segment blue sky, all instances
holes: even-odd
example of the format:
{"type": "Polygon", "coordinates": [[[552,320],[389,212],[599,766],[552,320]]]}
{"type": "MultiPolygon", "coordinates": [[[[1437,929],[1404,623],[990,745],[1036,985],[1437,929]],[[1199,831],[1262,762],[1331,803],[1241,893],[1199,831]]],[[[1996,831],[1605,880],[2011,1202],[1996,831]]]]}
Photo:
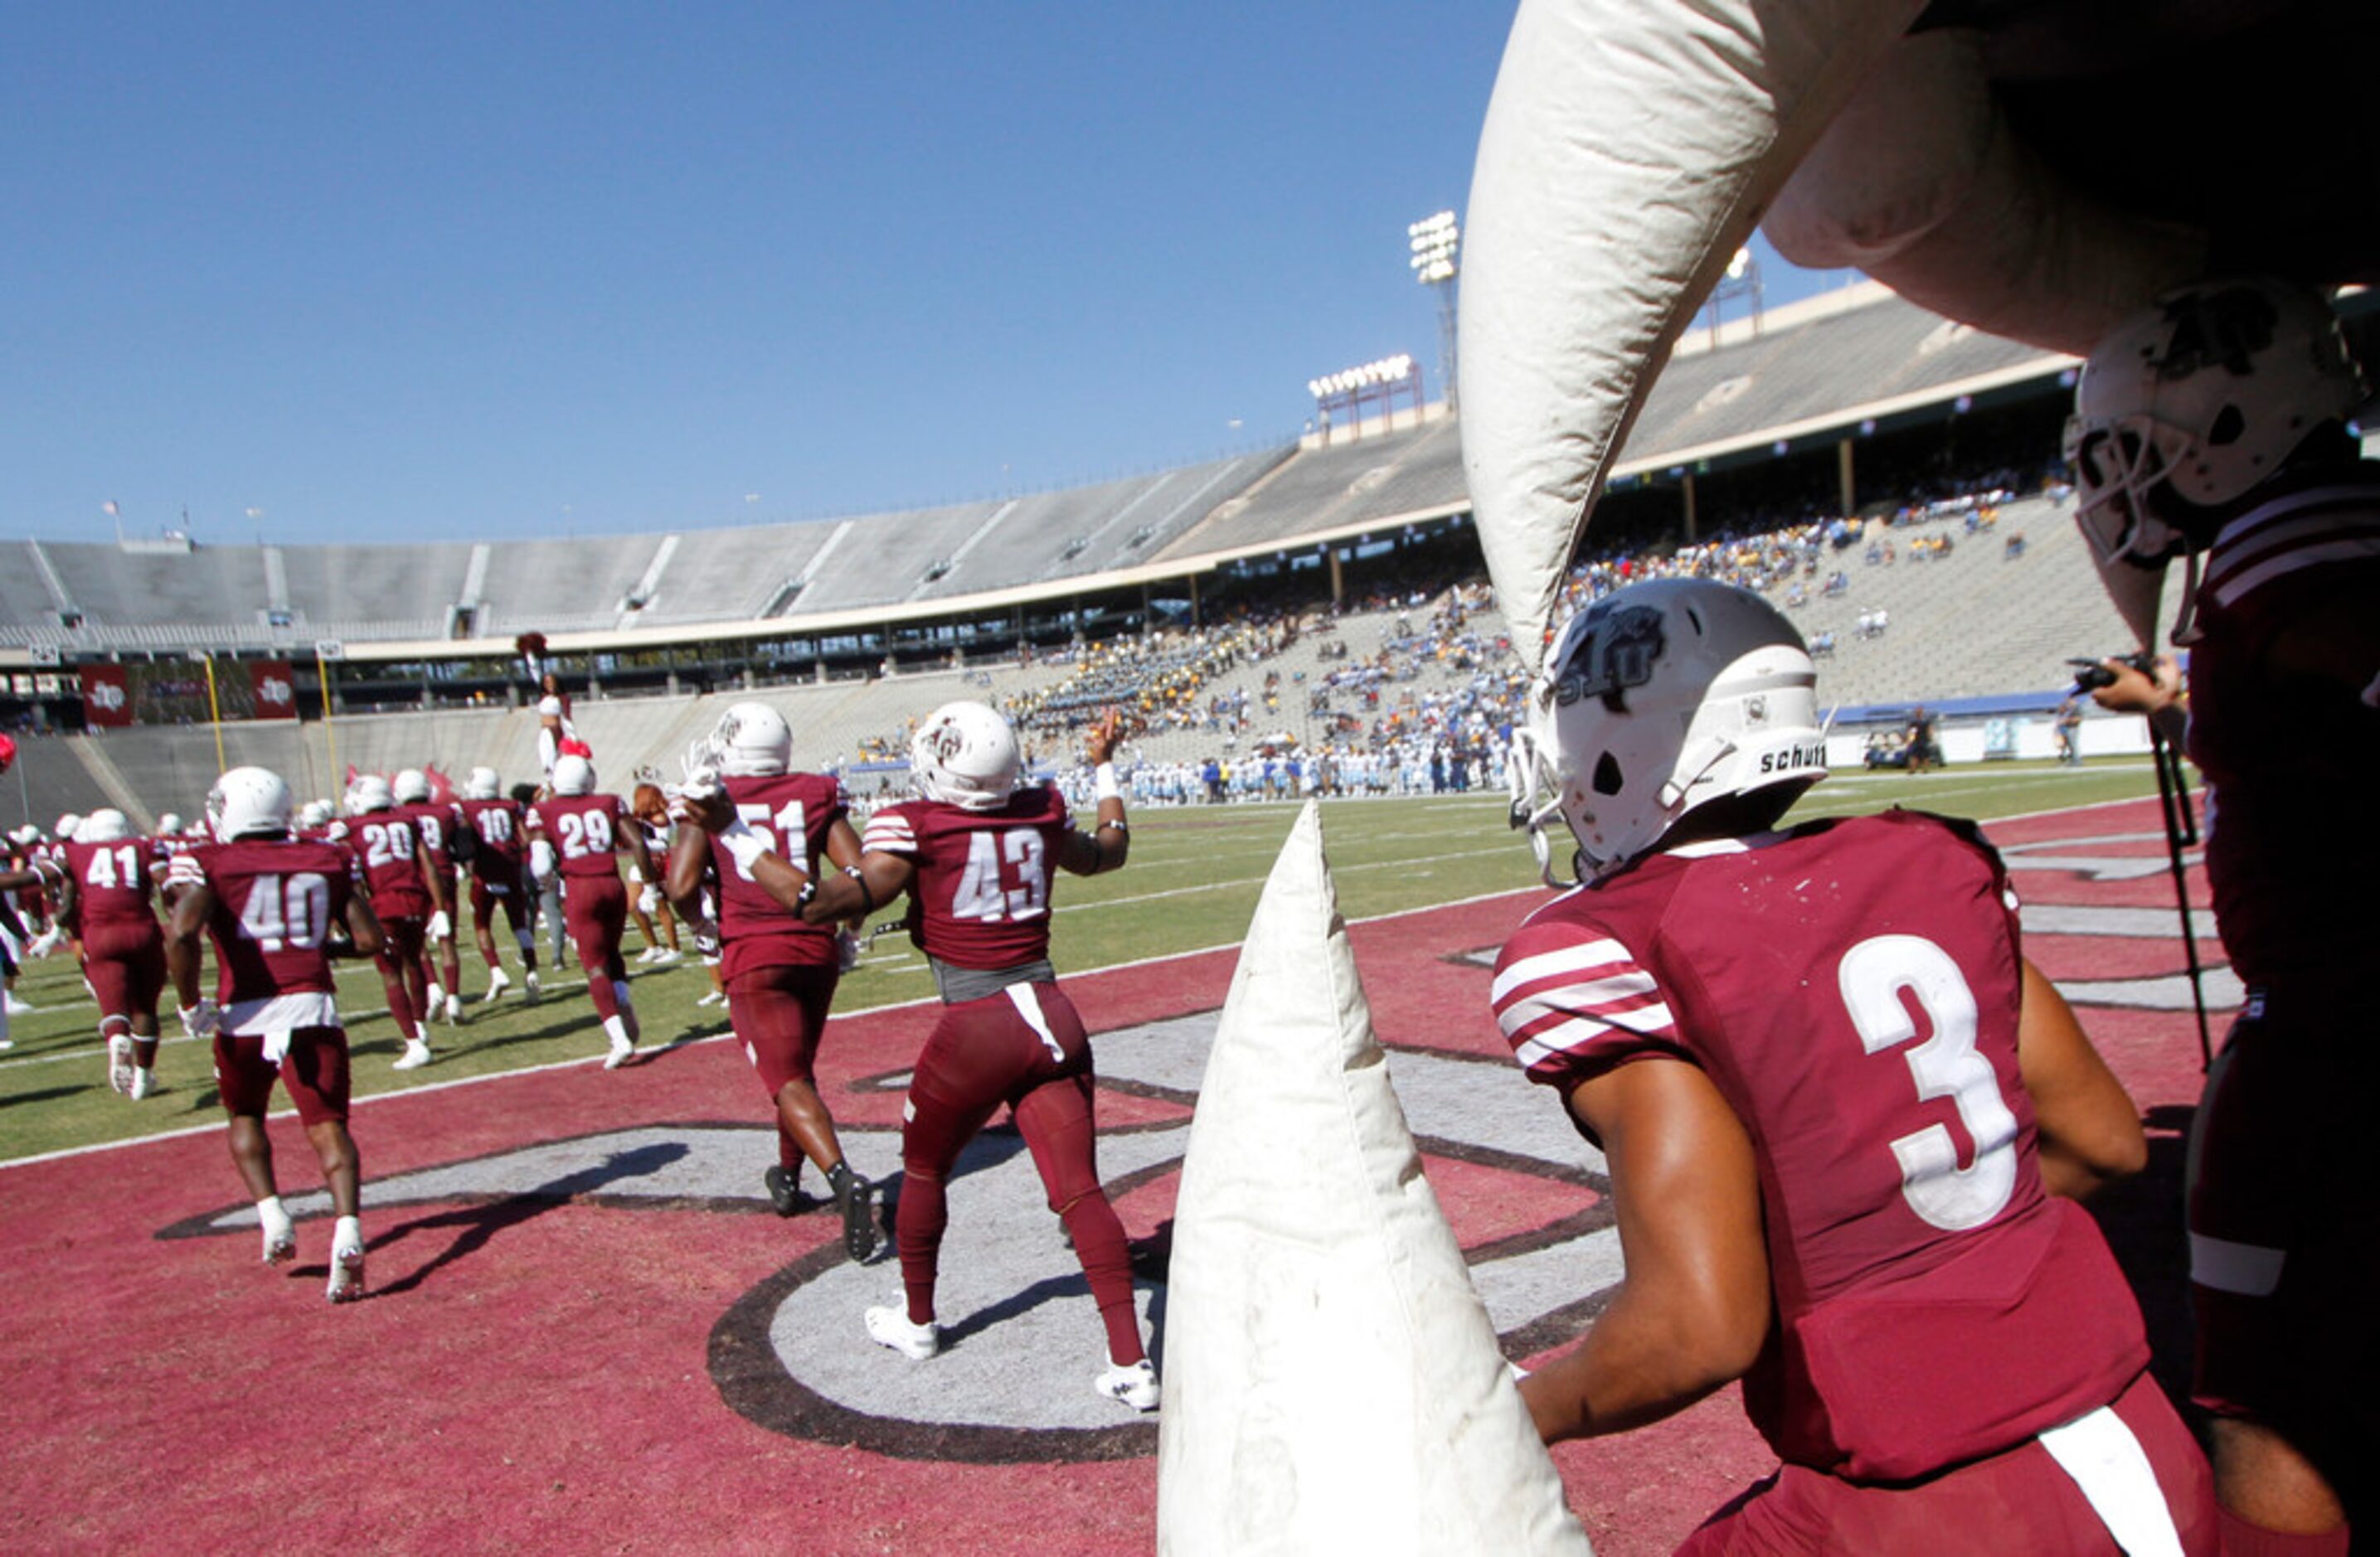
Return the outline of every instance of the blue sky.
{"type": "MultiPolygon", "coordinates": [[[[820,518],[1081,483],[1293,437],[1310,413],[1309,378],[1403,350],[1437,371],[1436,300],[1405,269],[1405,223],[1466,201],[1473,153],[1512,8],[1437,4],[877,6],[720,5],[67,6],[18,7],[0,67],[10,151],[0,171],[0,536],[109,537],[113,500],[129,535],[189,521],[201,542],[492,538],[820,518]]],[[[1809,288],[1771,260],[1772,301],[1809,288]]]]}

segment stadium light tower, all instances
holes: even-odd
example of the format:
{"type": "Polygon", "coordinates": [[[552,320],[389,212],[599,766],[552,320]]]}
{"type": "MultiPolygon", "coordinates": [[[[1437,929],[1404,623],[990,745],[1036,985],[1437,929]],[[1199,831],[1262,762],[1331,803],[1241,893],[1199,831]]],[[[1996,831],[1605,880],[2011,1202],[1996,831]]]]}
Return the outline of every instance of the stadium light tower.
{"type": "Polygon", "coordinates": [[[1456,215],[1449,209],[1409,225],[1410,265],[1420,284],[1437,290],[1440,315],[1440,368],[1443,396],[1450,410],[1457,409],[1457,314],[1455,286],[1459,272],[1458,260],[1460,235],[1456,215]]]}

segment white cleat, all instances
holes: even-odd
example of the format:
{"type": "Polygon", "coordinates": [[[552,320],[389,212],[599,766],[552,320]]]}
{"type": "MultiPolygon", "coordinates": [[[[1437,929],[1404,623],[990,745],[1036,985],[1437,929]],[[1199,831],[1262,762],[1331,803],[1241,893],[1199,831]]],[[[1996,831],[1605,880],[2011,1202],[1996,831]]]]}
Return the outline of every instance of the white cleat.
{"type": "Polygon", "coordinates": [[[434,1019],[445,1004],[446,993],[442,984],[433,982],[427,986],[427,1000],[424,1008],[424,1020],[434,1019]]]}
{"type": "Polygon", "coordinates": [[[391,1068],[397,1070],[414,1070],[431,1063],[431,1051],[425,1040],[414,1039],[407,1042],[403,1052],[391,1068]]]}
{"type": "Polygon", "coordinates": [[[445,1020],[451,1026],[456,1024],[461,1019],[464,1008],[464,1003],[459,992],[447,994],[445,1004],[445,1020]]]}
{"type": "Polygon", "coordinates": [[[636,961],[640,964],[650,964],[658,960],[662,955],[662,948],[658,947],[648,947],[637,956],[636,961]]]}
{"type": "Polygon", "coordinates": [[[365,1294],[365,1249],[359,1242],[336,1246],[333,1251],[325,1298],[334,1304],[359,1300],[365,1294]]]}
{"type": "Polygon", "coordinates": [[[121,1095],[130,1096],[135,1068],[133,1042],[128,1034],[121,1032],[111,1034],[107,1044],[109,1082],[113,1090],[121,1095]]]}
{"type": "Polygon", "coordinates": [[[533,970],[525,973],[524,988],[527,997],[533,1001],[540,997],[541,986],[539,973],[533,970]]]}
{"type": "Polygon", "coordinates": [[[135,1067],[128,1094],[131,1101],[141,1101],[158,1090],[154,1070],[152,1067],[135,1067]]]}
{"type": "Polygon", "coordinates": [[[637,1049],[635,1042],[624,1036],[613,1036],[610,1048],[602,1068],[608,1070],[616,1069],[636,1055],[637,1049]]]}
{"type": "Polygon", "coordinates": [[[37,1008],[19,998],[12,990],[5,995],[6,1008],[8,1015],[15,1016],[33,1013],[37,1008]]]}
{"type": "Polygon", "coordinates": [[[714,989],[698,998],[696,1003],[698,1007],[708,1007],[723,1005],[725,997],[723,992],[714,989]]]}
{"type": "Polygon", "coordinates": [[[285,1213],[277,1214],[261,1211],[260,1215],[262,1225],[262,1261],[268,1265],[277,1265],[294,1260],[297,1250],[294,1225],[285,1213]]]}
{"type": "Polygon", "coordinates": [[[940,1348],[939,1323],[930,1322],[922,1326],[912,1323],[906,1317],[905,1310],[900,1306],[868,1307],[864,1315],[865,1327],[870,1338],[880,1345],[897,1351],[913,1360],[926,1360],[937,1355],[940,1348]]]}
{"type": "Polygon", "coordinates": [[[512,981],[501,966],[491,970],[491,984],[481,1003],[489,1005],[495,1004],[512,981]]]}
{"type": "Polygon", "coordinates": [[[675,965],[683,960],[683,952],[675,948],[662,948],[652,960],[656,966],[675,965]]]}
{"type": "Polygon", "coordinates": [[[1157,1410],[1160,1403],[1160,1386],[1151,1362],[1145,1358],[1130,1366],[1111,1365],[1093,1380],[1095,1392],[1104,1397],[1115,1400],[1141,1413],[1157,1410]]]}

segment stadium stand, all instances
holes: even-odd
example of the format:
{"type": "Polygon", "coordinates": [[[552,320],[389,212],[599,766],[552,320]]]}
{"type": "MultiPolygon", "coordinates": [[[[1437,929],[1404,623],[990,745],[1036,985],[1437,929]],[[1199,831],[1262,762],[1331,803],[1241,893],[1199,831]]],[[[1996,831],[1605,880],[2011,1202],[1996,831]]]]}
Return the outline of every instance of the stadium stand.
{"type": "Polygon", "coordinates": [[[1441,516],[1469,508],[1461,465],[1459,422],[1445,416],[1418,428],[1306,450],[1231,501],[1220,507],[1166,550],[1168,560],[1261,549],[1365,523],[1387,525],[1422,516],[1441,516]]]}
{"type": "MultiPolygon", "coordinates": [[[[1357,680],[1395,695],[1364,702],[1361,739],[1405,741],[1454,721],[1474,731],[1506,694],[1479,677],[1500,624],[1457,586],[1474,568],[1458,420],[1437,405],[1410,419],[1063,490],[818,522],[471,544],[217,547],[165,540],[16,543],[18,566],[0,570],[0,672],[17,676],[11,721],[74,720],[73,663],[111,655],[280,654],[298,660],[304,728],[226,729],[225,739],[322,791],[334,768],[488,765],[528,777],[536,740],[512,638],[530,630],[553,635],[607,782],[674,768],[686,741],[747,685],[780,702],[802,734],[801,761],[857,770],[903,752],[908,722],[941,700],[974,694],[1027,714],[1028,739],[1055,750],[1102,699],[1121,694],[1148,705],[1144,753],[1193,761],[1228,733],[1357,738],[1344,688],[1357,680]],[[319,639],[347,646],[337,677],[347,706],[329,731],[315,724],[310,651],[319,639]],[[66,684],[30,696],[35,646],[65,658],[66,684]],[[1343,691],[1318,710],[1310,699],[1335,673],[1343,691]]],[[[1852,709],[2046,695],[2062,683],[2065,657],[2122,643],[2064,513],[2040,497],[2002,500],[1991,519],[1919,506],[1975,479],[1974,462],[2034,463],[2005,481],[2037,489],[2054,435],[2041,428],[2072,364],[1953,325],[1864,284],[1682,341],[1637,423],[1599,530],[1645,569],[1691,567],[1764,585],[1820,648],[1827,692],[1852,709]],[[1861,513],[1837,516],[1837,447],[1862,461],[1861,513]],[[1870,544],[1895,546],[1892,565],[1865,560],[1870,544]]],[[[214,755],[183,730],[150,728],[82,742],[28,740],[18,803],[34,821],[111,801],[139,814],[193,809],[214,755]]],[[[1609,556],[1575,571],[1586,589],[1609,556]]]]}

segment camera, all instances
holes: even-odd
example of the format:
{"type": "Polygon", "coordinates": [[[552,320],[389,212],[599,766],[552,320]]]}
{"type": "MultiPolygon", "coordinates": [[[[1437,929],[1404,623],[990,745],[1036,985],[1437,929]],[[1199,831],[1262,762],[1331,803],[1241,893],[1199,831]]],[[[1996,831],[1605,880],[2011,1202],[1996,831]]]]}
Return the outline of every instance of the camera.
{"type": "MultiPolygon", "coordinates": [[[[2068,663],[2074,668],[2074,683],[2076,691],[2092,692],[2113,684],[2117,678],[2101,658],[2069,658],[2068,663]]],[[[2146,652],[2106,657],[2117,663],[2128,666],[2152,677],[2155,673],[2155,658],[2146,652]]]]}

